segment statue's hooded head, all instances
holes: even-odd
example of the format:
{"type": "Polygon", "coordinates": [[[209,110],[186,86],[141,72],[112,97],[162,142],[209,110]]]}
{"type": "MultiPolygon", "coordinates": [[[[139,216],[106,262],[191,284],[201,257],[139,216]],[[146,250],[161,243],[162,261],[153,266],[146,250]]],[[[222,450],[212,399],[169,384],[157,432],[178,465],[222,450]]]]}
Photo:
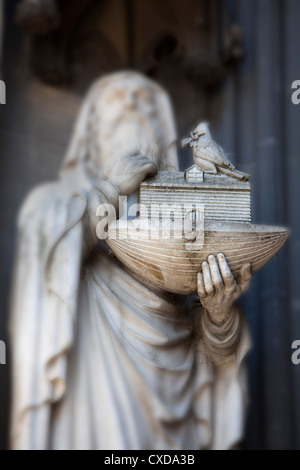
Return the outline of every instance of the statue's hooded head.
{"type": "Polygon", "coordinates": [[[126,71],[105,76],[92,86],[81,108],[68,151],[61,170],[61,176],[69,180],[68,176],[73,175],[71,179],[73,187],[89,189],[97,180],[107,177],[110,167],[116,163],[118,159],[129,153],[140,153],[145,154],[157,162],[159,170],[176,170],[178,166],[176,147],[176,133],[174,123],[173,114],[167,93],[155,82],[136,72],[126,71]]]}

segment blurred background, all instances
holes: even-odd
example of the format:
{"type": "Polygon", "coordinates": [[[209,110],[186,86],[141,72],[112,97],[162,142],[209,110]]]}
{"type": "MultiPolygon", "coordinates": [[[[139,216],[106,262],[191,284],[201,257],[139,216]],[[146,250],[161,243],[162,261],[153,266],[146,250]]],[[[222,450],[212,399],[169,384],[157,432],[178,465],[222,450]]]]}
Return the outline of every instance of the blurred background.
{"type": "MultiPolygon", "coordinates": [[[[286,246],[253,280],[251,288],[241,301],[249,323],[253,344],[252,350],[248,357],[250,401],[243,449],[300,449],[300,367],[291,363],[292,342],[300,339],[300,220],[299,208],[300,188],[300,106],[292,103],[292,82],[300,79],[300,0],[0,0],[1,79],[6,82],[7,104],[0,106],[1,175],[0,198],[2,203],[0,243],[0,339],[7,343],[7,365],[0,365],[0,449],[7,448],[10,399],[10,357],[7,327],[10,283],[12,274],[16,215],[22,201],[30,189],[37,184],[56,178],[81,100],[93,80],[109,72],[125,69],[139,70],[162,84],[170,94],[174,108],[179,138],[186,137],[195,124],[202,119],[210,121],[212,133],[238,168],[251,174],[253,223],[287,225],[291,230],[291,236],[286,246]]],[[[191,152],[180,150],[181,169],[191,165],[191,152]]]]}

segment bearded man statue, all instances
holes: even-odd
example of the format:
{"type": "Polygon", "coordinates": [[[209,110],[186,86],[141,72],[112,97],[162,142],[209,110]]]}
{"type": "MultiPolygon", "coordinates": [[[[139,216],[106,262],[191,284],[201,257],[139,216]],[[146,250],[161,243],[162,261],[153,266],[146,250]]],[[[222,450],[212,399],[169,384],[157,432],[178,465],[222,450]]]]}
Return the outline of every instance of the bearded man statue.
{"type": "Polygon", "coordinates": [[[198,278],[198,296],[175,295],[154,287],[132,273],[109,253],[106,244],[97,237],[97,207],[102,204],[112,204],[118,213],[120,196],[129,196],[135,193],[144,179],[160,170],[176,171],[178,167],[175,126],[168,95],[157,83],[135,72],[126,71],[106,76],[92,86],[82,106],[58,181],[42,185],[32,191],[21,208],[18,219],[18,236],[12,297],[11,328],[11,346],[13,357],[13,404],[11,428],[11,448],[16,449],[114,450],[231,449],[242,439],[245,413],[246,383],[244,359],[249,347],[249,339],[245,319],[234,301],[247,289],[250,279],[250,267],[244,265],[239,283],[235,281],[222,254],[209,257],[198,278]]]}

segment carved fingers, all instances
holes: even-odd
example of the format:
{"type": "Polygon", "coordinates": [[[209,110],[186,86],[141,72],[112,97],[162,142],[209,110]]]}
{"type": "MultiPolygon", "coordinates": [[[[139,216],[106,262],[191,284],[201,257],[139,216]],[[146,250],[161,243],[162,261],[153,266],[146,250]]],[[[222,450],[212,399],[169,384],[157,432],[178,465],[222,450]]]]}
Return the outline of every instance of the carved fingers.
{"type": "Polygon", "coordinates": [[[216,256],[210,255],[206,261],[202,263],[202,271],[198,273],[197,282],[198,295],[203,306],[209,313],[216,322],[224,321],[229,314],[236,299],[245,292],[249,286],[251,275],[251,269],[250,264],[245,264],[241,270],[238,282],[236,282],[225,257],[221,252],[216,256]]]}
{"type": "Polygon", "coordinates": [[[212,278],[212,276],[209,265],[206,261],[202,265],[202,269],[204,285],[206,293],[209,295],[213,294],[214,292],[214,286],[212,278]]]}
{"type": "Polygon", "coordinates": [[[148,176],[154,176],[158,170],[156,163],[145,155],[137,154],[130,154],[121,157],[115,162],[108,176],[108,179],[119,188],[119,193],[125,195],[129,195],[135,192],[138,188],[141,182],[148,176]]]}
{"type": "Polygon", "coordinates": [[[249,263],[247,263],[243,265],[240,271],[240,274],[238,284],[240,288],[241,294],[245,292],[249,288],[251,280],[251,264],[249,263]]]}
{"type": "Polygon", "coordinates": [[[218,292],[223,292],[226,287],[228,291],[235,291],[236,283],[229,267],[226,260],[225,256],[222,254],[218,254],[217,258],[213,255],[208,256],[208,262],[202,262],[202,272],[198,274],[198,287],[199,293],[201,297],[208,296],[218,292]]]}
{"type": "Polygon", "coordinates": [[[226,259],[223,253],[219,253],[217,256],[219,263],[220,270],[222,275],[222,279],[225,285],[229,292],[233,292],[234,291],[236,287],[236,283],[232,273],[229,267],[226,259]]]}
{"type": "Polygon", "coordinates": [[[132,173],[132,177],[134,181],[134,185],[138,188],[140,184],[145,178],[149,176],[153,176],[157,173],[158,169],[158,168],[155,162],[146,156],[142,155],[136,155],[134,161],[134,166],[135,164],[134,170],[132,173]]]}
{"type": "Polygon", "coordinates": [[[206,291],[205,289],[203,276],[202,272],[199,272],[197,276],[197,284],[198,294],[200,298],[200,299],[205,297],[206,295],[206,291]]]}
{"type": "Polygon", "coordinates": [[[157,173],[158,169],[156,164],[146,156],[138,156],[141,157],[137,160],[138,164],[138,165],[143,173],[144,177],[143,179],[147,176],[153,176],[157,173]]]}
{"type": "Polygon", "coordinates": [[[197,282],[198,294],[200,298],[204,298],[213,294],[214,294],[215,291],[209,266],[208,262],[203,262],[202,265],[202,272],[199,272],[198,275],[197,282]]]}

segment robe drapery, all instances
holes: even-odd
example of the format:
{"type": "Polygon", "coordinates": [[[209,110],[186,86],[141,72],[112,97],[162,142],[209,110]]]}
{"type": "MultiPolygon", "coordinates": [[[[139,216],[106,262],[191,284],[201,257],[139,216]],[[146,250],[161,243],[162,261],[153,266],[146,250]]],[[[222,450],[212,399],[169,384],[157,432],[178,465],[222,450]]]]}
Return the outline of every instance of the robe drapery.
{"type": "MultiPolygon", "coordinates": [[[[18,219],[18,237],[12,298],[11,337],[13,360],[13,408],[11,428],[11,448],[16,449],[204,449],[229,449],[242,439],[245,411],[246,389],[244,358],[250,345],[246,325],[242,320],[240,341],[234,360],[221,367],[214,366],[208,359],[201,345],[197,318],[201,313],[189,299],[152,289],[138,281],[108,252],[102,242],[92,250],[86,250],[86,217],[89,188],[81,174],[72,191],[64,178],[59,182],[41,186],[32,192],[23,206],[18,219]]],[[[102,192],[99,184],[100,200],[103,204],[111,202],[104,183],[102,192]]],[[[84,153],[79,152],[77,175],[84,166],[84,153]]],[[[89,115],[85,104],[82,114],[89,115]]],[[[170,165],[174,164],[174,156],[168,160],[170,165]]],[[[81,133],[85,131],[80,118],[81,133]]]]}

